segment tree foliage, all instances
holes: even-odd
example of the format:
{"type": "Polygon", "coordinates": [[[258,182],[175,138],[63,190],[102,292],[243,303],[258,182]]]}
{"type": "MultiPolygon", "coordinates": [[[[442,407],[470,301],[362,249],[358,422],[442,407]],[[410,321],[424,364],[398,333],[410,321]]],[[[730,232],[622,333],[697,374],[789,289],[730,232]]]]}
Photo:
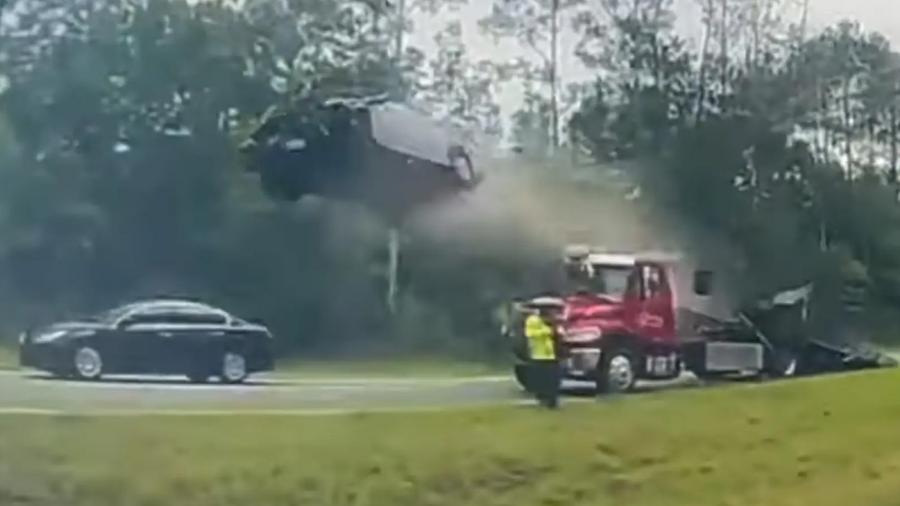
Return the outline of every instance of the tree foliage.
{"type": "Polygon", "coordinates": [[[428,105],[436,116],[450,120],[463,130],[473,131],[498,136],[502,133],[501,113],[498,97],[502,84],[508,73],[503,66],[488,59],[472,60],[463,39],[462,25],[459,20],[452,20],[433,37],[438,48],[435,57],[428,62],[418,83],[416,98],[428,105]]]}
{"type": "MultiPolygon", "coordinates": [[[[384,224],[358,209],[311,199],[289,207],[266,201],[254,177],[245,175],[236,148],[252,124],[275,108],[290,111],[312,94],[386,92],[404,98],[415,92],[433,93],[453,116],[496,128],[498,119],[492,66],[464,58],[451,61],[441,55],[429,62],[413,47],[399,60],[391,51],[394,5],[348,0],[248,0],[240,6],[229,1],[141,0],[19,0],[6,7],[17,14],[0,25],[0,288],[5,329],[98,309],[133,298],[165,294],[203,297],[245,315],[268,320],[285,350],[324,351],[389,349],[399,341],[408,344],[411,352],[464,347],[451,341],[454,325],[444,308],[427,299],[415,300],[412,286],[404,297],[405,310],[394,320],[384,311],[384,224]],[[418,72],[429,69],[435,79],[424,90],[418,72]],[[422,329],[436,322],[441,324],[422,336],[422,329]]],[[[442,9],[458,3],[412,2],[411,9],[442,9]]],[[[410,286],[412,263],[403,276],[410,286]]]]}
{"type": "MultiPolygon", "coordinates": [[[[106,306],[134,297],[165,293],[197,296],[271,323],[286,351],[396,350],[432,352],[460,349],[479,354],[495,330],[490,311],[508,296],[537,288],[531,262],[512,255],[465,251],[431,237],[405,236],[399,314],[393,319],[384,311],[384,224],[358,209],[309,198],[289,207],[266,200],[253,177],[244,174],[235,149],[247,129],[269,110],[294,111],[309,95],[377,91],[424,102],[440,117],[495,132],[500,128],[500,85],[514,74],[537,76],[508,132],[536,156],[554,142],[553,116],[581,93],[579,87],[553,105],[545,70],[483,59],[462,44],[462,28],[449,17],[433,56],[404,45],[402,55],[394,51],[398,27],[408,31],[413,12],[452,13],[462,0],[428,1],[387,2],[352,0],[246,0],[241,3],[222,0],[10,0],[3,8],[0,45],[0,314],[9,328],[106,306]]],[[[884,38],[847,22],[812,35],[785,21],[784,6],[775,0],[704,0],[705,41],[694,51],[673,31],[674,15],[666,0],[599,1],[590,9],[558,4],[583,39],[576,53],[597,74],[567,126],[576,145],[604,163],[631,162],[643,196],[689,223],[736,246],[750,293],[813,279],[837,292],[842,276],[870,285],[869,313],[874,322],[896,322],[900,290],[900,213],[898,209],[898,58],[884,38]]],[[[495,33],[547,51],[549,2],[501,4],[488,26],[495,33]],[[534,8],[511,18],[505,8],[534,8]]]]}
{"type": "Polygon", "coordinates": [[[739,263],[749,292],[770,290],[811,279],[831,287],[849,265],[860,266],[871,285],[870,309],[890,305],[897,288],[894,276],[897,254],[894,228],[900,215],[897,200],[897,55],[882,35],[863,31],[857,23],[843,22],[805,40],[797,27],[785,26],[779,1],[703,2],[707,37],[697,54],[690,52],[674,33],[666,1],[635,1],[630,4],[608,1],[604,19],[585,17],[579,21],[584,38],[579,50],[585,61],[606,71],[570,123],[581,143],[600,160],[643,160],[645,169],[639,176],[651,196],[673,204],[686,219],[740,246],[743,256],[739,263]],[[722,13],[727,2],[737,9],[722,13]]]}

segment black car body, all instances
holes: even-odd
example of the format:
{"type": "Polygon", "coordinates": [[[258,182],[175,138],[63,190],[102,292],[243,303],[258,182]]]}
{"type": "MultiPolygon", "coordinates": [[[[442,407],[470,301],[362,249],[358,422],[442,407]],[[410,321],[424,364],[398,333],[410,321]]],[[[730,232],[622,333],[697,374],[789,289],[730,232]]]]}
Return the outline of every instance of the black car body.
{"type": "Polygon", "coordinates": [[[259,127],[242,146],[248,170],[259,174],[264,191],[275,199],[293,201],[308,195],[358,202],[392,218],[402,217],[420,206],[433,203],[474,188],[482,179],[464,142],[451,128],[443,126],[423,113],[403,103],[391,101],[382,96],[356,98],[309,99],[301,102],[287,112],[272,112],[263,118],[259,127]]]}
{"type": "Polygon", "coordinates": [[[62,376],[72,376],[83,379],[97,379],[106,374],[172,374],[187,375],[192,381],[203,382],[218,376],[223,382],[238,383],[254,372],[267,371],[273,369],[272,336],[265,326],[248,322],[217,308],[197,302],[182,300],[149,300],[121,306],[95,317],[77,321],[63,322],[23,333],[20,339],[20,362],[22,366],[40,369],[62,376]]]}

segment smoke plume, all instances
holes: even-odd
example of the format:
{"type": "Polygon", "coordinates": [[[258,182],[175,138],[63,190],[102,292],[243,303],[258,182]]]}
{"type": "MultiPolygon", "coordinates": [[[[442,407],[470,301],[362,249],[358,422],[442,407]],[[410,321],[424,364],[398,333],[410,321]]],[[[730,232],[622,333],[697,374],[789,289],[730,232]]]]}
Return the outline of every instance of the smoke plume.
{"type": "Polygon", "coordinates": [[[735,305],[731,295],[736,292],[732,273],[736,254],[720,239],[698,233],[674,212],[660,207],[651,196],[642,193],[634,178],[626,176],[634,167],[594,166],[574,170],[567,160],[557,166],[520,159],[493,160],[486,169],[487,177],[477,190],[419,214],[408,224],[409,230],[463,254],[512,258],[543,264],[560,258],[566,244],[582,244],[602,247],[615,252],[655,251],[679,254],[682,259],[675,272],[679,303],[698,311],[721,316],[735,305]],[[715,270],[717,278],[715,297],[695,298],[691,289],[693,271],[699,268],[715,270]]]}

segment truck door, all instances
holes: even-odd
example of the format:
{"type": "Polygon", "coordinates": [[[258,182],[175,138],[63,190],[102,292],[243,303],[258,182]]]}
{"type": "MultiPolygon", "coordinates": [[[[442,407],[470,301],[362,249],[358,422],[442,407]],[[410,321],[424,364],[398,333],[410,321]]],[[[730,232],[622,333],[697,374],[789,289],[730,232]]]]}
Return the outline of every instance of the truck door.
{"type": "Polygon", "coordinates": [[[655,340],[675,340],[675,320],[673,304],[673,293],[667,270],[662,266],[654,264],[638,264],[638,270],[640,281],[639,285],[641,302],[634,320],[637,332],[641,336],[655,340]]]}

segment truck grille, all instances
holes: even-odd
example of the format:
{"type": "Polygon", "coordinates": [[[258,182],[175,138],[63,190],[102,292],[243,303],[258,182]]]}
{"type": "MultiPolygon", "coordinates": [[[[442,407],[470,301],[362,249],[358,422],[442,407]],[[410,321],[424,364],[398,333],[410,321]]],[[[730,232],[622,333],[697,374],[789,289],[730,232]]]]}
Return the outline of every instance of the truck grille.
{"type": "Polygon", "coordinates": [[[601,353],[600,349],[594,348],[582,348],[569,351],[571,355],[564,361],[566,372],[571,375],[580,377],[592,375],[597,368],[601,353]]]}

